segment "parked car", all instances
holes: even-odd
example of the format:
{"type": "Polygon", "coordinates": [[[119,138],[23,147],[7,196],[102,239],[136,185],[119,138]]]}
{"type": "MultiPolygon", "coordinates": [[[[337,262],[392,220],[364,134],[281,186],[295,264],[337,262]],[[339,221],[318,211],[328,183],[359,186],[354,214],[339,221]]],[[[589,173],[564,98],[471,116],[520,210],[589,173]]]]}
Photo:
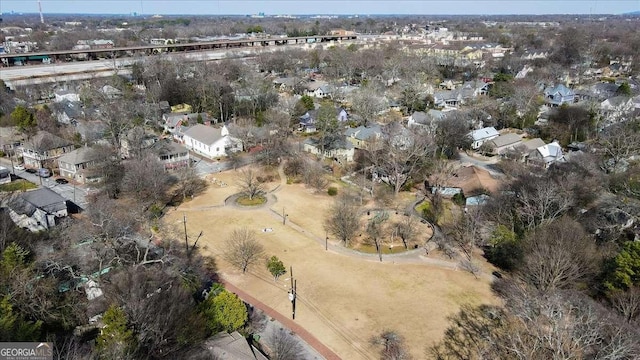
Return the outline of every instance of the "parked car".
{"type": "Polygon", "coordinates": [[[37,170],[36,169],[28,168],[25,170],[27,173],[36,174],[37,172],[37,170]]]}
{"type": "Polygon", "coordinates": [[[21,171],[25,170],[25,168],[23,164],[18,164],[13,167],[15,169],[13,170],[21,171]]]}
{"type": "Polygon", "coordinates": [[[68,184],[68,180],[67,180],[63,178],[59,178],[55,179],[55,182],[59,184],[68,184]]]}
{"type": "Polygon", "coordinates": [[[51,176],[51,173],[49,169],[44,168],[40,168],[39,170],[38,168],[38,176],[45,178],[47,178],[51,176]]]}

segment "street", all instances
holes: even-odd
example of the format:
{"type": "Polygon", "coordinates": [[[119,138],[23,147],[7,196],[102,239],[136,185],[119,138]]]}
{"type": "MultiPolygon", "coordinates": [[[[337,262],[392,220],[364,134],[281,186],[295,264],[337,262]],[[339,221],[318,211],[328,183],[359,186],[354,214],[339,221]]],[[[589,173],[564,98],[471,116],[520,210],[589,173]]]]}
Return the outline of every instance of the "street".
{"type": "Polygon", "coordinates": [[[66,184],[60,184],[56,183],[53,177],[46,178],[42,178],[35,174],[28,173],[24,170],[14,170],[9,160],[2,158],[0,161],[4,167],[8,168],[12,173],[21,178],[40,186],[49,188],[68,200],[72,202],[84,210],[88,203],[86,199],[87,191],[87,187],[83,185],[75,185],[70,183],[66,184]]]}

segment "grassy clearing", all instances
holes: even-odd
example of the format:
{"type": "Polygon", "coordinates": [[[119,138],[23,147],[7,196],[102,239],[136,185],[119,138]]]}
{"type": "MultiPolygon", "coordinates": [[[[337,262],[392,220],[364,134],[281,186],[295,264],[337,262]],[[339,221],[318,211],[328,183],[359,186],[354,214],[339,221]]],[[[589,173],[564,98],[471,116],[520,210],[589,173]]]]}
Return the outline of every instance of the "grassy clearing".
{"type": "Polygon", "coordinates": [[[0,192],[26,191],[26,190],[38,188],[36,187],[38,186],[26,180],[22,179],[19,180],[17,180],[10,183],[0,185],[0,192]]]}
{"type": "Polygon", "coordinates": [[[246,196],[241,196],[243,197],[239,197],[236,201],[239,205],[246,206],[254,206],[261,205],[265,203],[266,203],[266,198],[261,196],[250,198],[246,196]]]}

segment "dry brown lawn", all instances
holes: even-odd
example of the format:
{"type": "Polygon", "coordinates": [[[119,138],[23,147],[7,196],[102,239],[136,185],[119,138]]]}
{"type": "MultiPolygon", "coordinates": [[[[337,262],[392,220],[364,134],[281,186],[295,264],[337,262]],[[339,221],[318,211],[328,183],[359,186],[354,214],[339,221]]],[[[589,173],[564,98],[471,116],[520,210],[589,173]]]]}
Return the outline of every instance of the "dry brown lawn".
{"type": "MultiPolygon", "coordinates": [[[[298,289],[298,305],[295,320],[344,359],[370,359],[378,356],[368,343],[369,338],[385,329],[394,329],[404,336],[415,359],[425,358],[424,349],[441,338],[448,324],[447,317],[457,312],[461,304],[495,303],[487,276],[477,280],[469,273],[422,264],[418,255],[412,262],[386,260],[382,262],[325,251],[321,240],[325,235],[322,224],[326,213],[334,199],[325,193],[318,194],[300,184],[282,185],[274,194],[278,201],[271,200],[270,205],[255,209],[240,208],[235,206],[212,207],[223,204],[224,199],[238,191],[234,184],[235,171],[212,175],[228,184],[225,188],[212,184],[206,192],[169,213],[166,218],[166,224],[176,224],[186,213],[190,232],[205,232],[200,242],[204,254],[215,258],[218,270],[222,277],[283,314],[291,315],[291,305],[287,298],[290,280],[289,272],[274,282],[263,264],[256,265],[246,274],[242,274],[225,262],[221,255],[224,251],[224,242],[232,230],[238,227],[247,227],[256,231],[257,238],[265,247],[267,256],[277,255],[288,267],[292,266],[298,289]],[[283,208],[290,222],[305,229],[303,233],[281,223],[283,208]],[[262,232],[266,228],[272,228],[273,232],[262,232]]],[[[266,188],[273,189],[280,183],[272,183],[266,188]]],[[[485,271],[490,268],[483,264],[485,271]]]]}

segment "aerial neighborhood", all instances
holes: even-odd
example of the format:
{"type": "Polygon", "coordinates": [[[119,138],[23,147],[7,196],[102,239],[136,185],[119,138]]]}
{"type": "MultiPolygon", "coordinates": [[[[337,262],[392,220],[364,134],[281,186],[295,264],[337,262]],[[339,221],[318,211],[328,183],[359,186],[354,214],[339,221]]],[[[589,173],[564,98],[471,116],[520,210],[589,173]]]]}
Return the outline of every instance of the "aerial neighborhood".
{"type": "Polygon", "coordinates": [[[637,13],[617,15],[404,16],[264,15],[239,16],[152,15],[56,15],[5,13],[0,18],[0,321],[0,342],[45,342],[59,359],[635,359],[640,357],[640,20],[637,13]]]}

